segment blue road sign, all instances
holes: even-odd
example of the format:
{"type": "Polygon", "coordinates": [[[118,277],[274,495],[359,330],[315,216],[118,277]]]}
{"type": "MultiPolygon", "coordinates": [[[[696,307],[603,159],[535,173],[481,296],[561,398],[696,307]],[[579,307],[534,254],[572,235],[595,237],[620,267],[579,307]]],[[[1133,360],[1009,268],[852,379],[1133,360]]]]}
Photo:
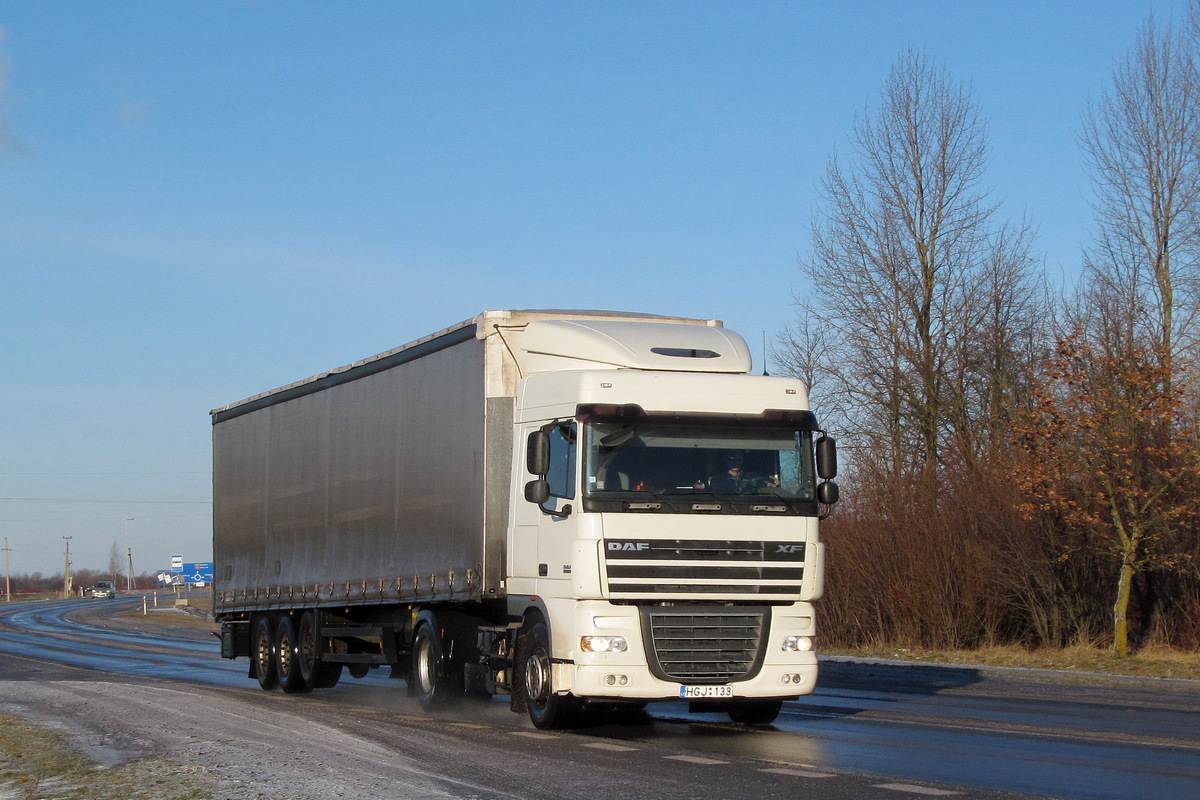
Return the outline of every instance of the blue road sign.
{"type": "Polygon", "coordinates": [[[197,563],[182,563],[181,576],[186,583],[210,583],[213,581],[214,569],[212,562],[201,562],[197,563]]]}

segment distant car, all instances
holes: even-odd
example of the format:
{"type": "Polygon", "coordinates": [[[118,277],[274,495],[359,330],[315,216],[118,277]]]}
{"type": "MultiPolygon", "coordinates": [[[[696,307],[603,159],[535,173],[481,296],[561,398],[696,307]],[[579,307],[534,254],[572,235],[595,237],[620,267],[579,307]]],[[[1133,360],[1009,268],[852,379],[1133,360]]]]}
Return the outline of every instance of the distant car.
{"type": "Polygon", "coordinates": [[[106,581],[97,581],[92,591],[93,598],[106,598],[111,599],[116,597],[116,590],[112,582],[106,581]]]}

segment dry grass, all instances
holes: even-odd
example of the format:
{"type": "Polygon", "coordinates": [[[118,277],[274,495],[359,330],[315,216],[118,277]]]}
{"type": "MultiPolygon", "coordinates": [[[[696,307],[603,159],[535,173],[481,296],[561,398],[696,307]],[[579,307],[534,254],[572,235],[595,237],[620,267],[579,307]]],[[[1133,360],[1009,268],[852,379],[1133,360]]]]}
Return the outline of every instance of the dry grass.
{"type": "Polygon", "coordinates": [[[1118,659],[1110,649],[1082,645],[1066,648],[1029,650],[1016,646],[995,646],[966,651],[955,651],[883,648],[825,651],[825,654],[917,662],[1082,672],[1161,678],[1200,680],[1200,652],[1179,650],[1162,646],[1148,646],[1126,659],[1118,659]]]}
{"type": "Polygon", "coordinates": [[[158,607],[150,606],[144,614],[141,608],[119,613],[115,616],[133,621],[148,622],[171,628],[191,628],[210,631],[218,631],[220,626],[211,620],[212,601],[211,594],[195,595],[184,598],[185,604],[177,604],[176,595],[169,593],[162,593],[158,598],[158,607]]]}
{"type": "Polygon", "coordinates": [[[57,734],[13,716],[0,714],[0,796],[32,800],[43,798],[76,796],[82,797],[121,798],[129,800],[208,800],[216,796],[214,787],[194,774],[194,769],[158,759],[139,760],[108,769],[99,768],[57,734]]]}
{"type": "Polygon", "coordinates": [[[146,615],[140,610],[121,612],[116,617],[147,623],[157,624],[170,628],[192,628],[201,630],[218,631],[220,626],[215,623],[207,616],[207,612],[187,612],[183,609],[170,608],[151,609],[146,615]]]}

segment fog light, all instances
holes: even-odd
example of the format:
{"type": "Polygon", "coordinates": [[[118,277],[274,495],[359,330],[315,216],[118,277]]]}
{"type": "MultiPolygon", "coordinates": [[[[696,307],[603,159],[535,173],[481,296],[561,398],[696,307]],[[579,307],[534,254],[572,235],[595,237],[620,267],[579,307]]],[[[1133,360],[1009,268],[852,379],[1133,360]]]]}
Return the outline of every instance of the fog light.
{"type": "Polygon", "coordinates": [[[617,683],[622,686],[626,686],[628,684],[628,680],[627,676],[623,675],[619,675],[617,678],[617,683]]]}
{"type": "Polygon", "coordinates": [[[788,652],[808,652],[814,649],[814,641],[812,637],[806,636],[789,636],[784,639],[782,647],[783,651],[788,652]]]}
{"type": "Polygon", "coordinates": [[[803,677],[799,674],[784,674],[781,678],[781,682],[785,685],[800,685],[803,681],[803,677]]]}
{"type": "Polygon", "coordinates": [[[614,675],[610,674],[603,677],[603,682],[608,686],[613,686],[617,685],[624,686],[628,684],[628,678],[624,675],[614,675]]]}
{"type": "Polygon", "coordinates": [[[626,652],[628,648],[627,642],[623,637],[617,636],[585,636],[581,638],[580,648],[584,652],[602,653],[605,652],[626,652]]]}

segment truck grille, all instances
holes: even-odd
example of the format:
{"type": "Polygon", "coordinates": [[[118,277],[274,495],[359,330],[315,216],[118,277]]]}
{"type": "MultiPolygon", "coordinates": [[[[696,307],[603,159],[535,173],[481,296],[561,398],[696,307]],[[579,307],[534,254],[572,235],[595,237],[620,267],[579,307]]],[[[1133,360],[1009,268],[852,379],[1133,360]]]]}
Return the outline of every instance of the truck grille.
{"type": "Polygon", "coordinates": [[[804,571],[805,543],[800,542],[609,539],[604,542],[606,561],[605,569],[610,597],[621,599],[658,599],[671,595],[690,598],[706,596],[716,599],[795,600],[800,593],[804,571]]]}
{"type": "Polygon", "coordinates": [[[684,610],[676,609],[643,608],[643,626],[647,629],[645,639],[651,643],[650,670],[661,679],[690,684],[721,684],[752,677],[760,666],[767,632],[766,611],[760,608],[700,608],[684,610]]]}

